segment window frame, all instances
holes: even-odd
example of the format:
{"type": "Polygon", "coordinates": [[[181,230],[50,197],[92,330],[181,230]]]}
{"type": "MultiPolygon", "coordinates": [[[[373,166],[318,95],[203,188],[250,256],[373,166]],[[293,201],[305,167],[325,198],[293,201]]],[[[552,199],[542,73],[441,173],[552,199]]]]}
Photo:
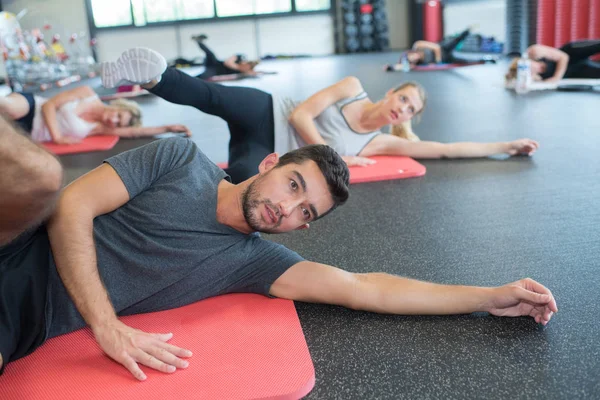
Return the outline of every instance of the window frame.
{"type": "Polygon", "coordinates": [[[135,25],[135,21],[133,7],[131,0],[127,0],[130,4],[130,11],[132,19],[132,23],[128,25],[124,25],[105,27],[96,27],[93,12],[91,0],[85,0],[87,16],[91,37],[95,37],[96,32],[103,31],[110,31],[132,29],[139,29],[172,26],[187,25],[197,23],[213,23],[223,21],[248,20],[255,20],[275,18],[321,14],[334,14],[335,1],[331,0],[329,9],[325,10],[305,11],[298,11],[296,8],[296,0],[291,0],[292,10],[287,12],[280,12],[264,14],[260,14],[220,17],[216,15],[217,6],[216,5],[216,0],[212,0],[215,13],[212,17],[169,21],[151,22],[141,26],[135,25]]]}

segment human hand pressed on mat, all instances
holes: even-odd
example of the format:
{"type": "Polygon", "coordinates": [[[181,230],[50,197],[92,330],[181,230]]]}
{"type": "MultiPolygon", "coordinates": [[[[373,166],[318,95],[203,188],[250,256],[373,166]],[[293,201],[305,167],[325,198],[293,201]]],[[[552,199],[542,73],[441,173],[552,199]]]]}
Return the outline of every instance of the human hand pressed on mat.
{"type": "Polygon", "coordinates": [[[157,333],[149,333],[130,327],[118,320],[114,321],[99,328],[93,329],[95,339],[106,354],[129,370],[134,377],[139,380],[144,380],[148,378],[137,364],[141,364],[159,371],[172,374],[178,368],[188,368],[189,362],[180,358],[192,357],[192,351],[166,343],[173,337],[172,333],[161,334],[157,333]]]}
{"type": "Polygon", "coordinates": [[[515,317],[520,316],[530,316],[538,323],[545,325],[548,323],[554,313],[558,311],[556,302],[550,290],[541,284],[531,279],[527,278],[500,287],[494,288],[492,297],[488,302],[487,307],[490,314],[497,316],[515,317]]]}
{"type": "Polygon", "coordinates": [[[354,156],[343,156],[342,158],[346,163],[349,166],[366,166],[371,165],[376,163],[376,161],[366,157],[354,156]]]}
{"type": "Polygon", "coordinates": [[[167,125],[166,128],[168,132],[175,133],[184,133],[187,137],[191,137],[193,135],[192,134],[188,127],[184,125],[180,124],[173,124],[171,125],[167,125]]]}
{"type": "Polygon", "coordinates": [[[53,140],[54,144],[69,145],[79,143],[81,142],[81,139],[76,137],[68,136],[62,136],[53,140]]]}
{"type": "Polygon", "coordinates": [[[539,146],[538,142],[531,139],[520,139],[510,142],[509,143],[509,148],[507,153],[511,155],[526,155],[530,156],[533,155],[539,146]]]}

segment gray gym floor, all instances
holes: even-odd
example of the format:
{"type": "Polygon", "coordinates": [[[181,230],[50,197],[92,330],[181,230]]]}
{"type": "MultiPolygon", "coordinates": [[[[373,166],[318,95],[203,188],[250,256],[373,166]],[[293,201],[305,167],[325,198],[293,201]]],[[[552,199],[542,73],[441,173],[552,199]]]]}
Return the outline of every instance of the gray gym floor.
{"type": "MultiPolygon", "coordinates": [[[[313,224],[310,230],[269,237],[288,246],[310,260],[327,263],[357,272],[378,271],[449,284],[500,285],[525,277],[535,278],[553,290],[560,310],[545,329],[528,318],[498,318],[482,315],[443,317],[410,317],[375,315],[331,306],[296,303],[316,371],[316,384],[308,399],[453,399],[476,398],[494,399],[537,398],[553,399],[600,398],[600,338],[598,318],[600,299],[600,246],[598,198],[600,194],[600,94],[594,93],[535,92],[521,97],[502,89],[503,65],[487,65],[437,72],[385,73],[382,64],[395,61],[397,54],[339,56],[266,62],[259,68],[280,72],[276,75],[234,83],[264,89],[302,99],[349,74],[359,77],[373,101],[405,79],[420,81],[430,94],[422,122],[414,128],[423,140],[452,141],[505,141],[529,136],[542,145],[534,157],[420,161],[428,168],[423,178],[353,185],[349,202],[330,216],[313,224]]],[[[186,123],[194,133],[193,139],[215,161],[225,161],[228,136],[225,123],[190,108],[168,104],[159,98],[142,98],[147,124],[186,123]]],[[[122,140],[113,151],[62,157],[70,181],[98,164],[105,157],[147,142],[143,140],[122,140]]]]}

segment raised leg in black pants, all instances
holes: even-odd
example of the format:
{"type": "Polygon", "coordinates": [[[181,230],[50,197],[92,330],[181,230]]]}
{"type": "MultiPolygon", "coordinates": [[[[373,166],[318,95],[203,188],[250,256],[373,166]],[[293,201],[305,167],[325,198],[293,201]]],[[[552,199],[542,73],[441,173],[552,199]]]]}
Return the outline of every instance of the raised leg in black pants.
{"type": "Polygon", "coordinates": [[[201,49],[205,54],[205,59],[204,64],[206,67],[215,66],[222,62],[221,61],[217,59],[217,58],[213,52],[204,44],[202,40],[197,40],[197,43],[201,49]]]}
{"type": "Polygon", "coordinates": [[[570,63],[575,62],[586,59],[592,56],[600,53],[600,40],[582,40],[568,43],[562,46],[560,50],[568,54],[570,63]]]}
{"type": "Polygon", "coordinates": [[[600,63],[590,59],[590,57],[600,53],[600,40],[584,40],[567,43],[559,49],[569,55],[569,63],[564,78],[596,79],[600,79],[600,63]]]}
{"type": "Polygon", "coordinates": [[[160,82],[148,91],[172,103],[192,106],[205,113],[219,117],[227,122],[231,136],[229,146],[229,165],[226,171],[231,177],[234,183],[238,183],[256,174],[260,163],[266,156],[274,151],[274,132],[272,95],[254,88],[227,86],[204,81],[188,75],[174,68],[168,68],[163,74],[160,82]]]}
{"type": "Polygon", "coordinates": [[[470,29],[466,29],[466,30],[462,32],[457,36],[445,39],[442,40],[439,44],[441,48],[442,54],[442,62],[450,62],[454,61],[452,54],[453,50],[470,34],[470,29]]]}

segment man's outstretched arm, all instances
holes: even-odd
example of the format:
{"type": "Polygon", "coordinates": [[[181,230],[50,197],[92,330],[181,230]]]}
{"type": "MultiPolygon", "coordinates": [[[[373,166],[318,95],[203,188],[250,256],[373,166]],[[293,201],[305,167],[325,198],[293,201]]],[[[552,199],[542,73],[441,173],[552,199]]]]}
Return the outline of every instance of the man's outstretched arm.
{"type": "Polygon", "coordinates": [[[187,362],[178,357],[191,357],[190,351],[165,343],[171,338],[172,334],[151,334],[131,328],[119,321],[99,275],[93,236],[93,221],[95,217],[111,212],[129,201],[129,194],[118,174],[110,165],[104,164],[75,181],[63,191],[56,210],[48,226],[49,236],[57,269],[68,292],[80,313],[91,328],[98,343],[105,353],[124,366],[139,380],[144,380],[146,376],[139,367],[139,363],[163,372],[174,372],[176,367],[183,368],[187,367],[187,362]]]}
{"type": "Polygon", "coordinates": [[[331,266],[307,261],[303,261],[289,268],[271,287],[270,294],[281,298],[309,302],[340,305],[353,309],[389,314],[412,315],[436,315],[465,314],[482,311],[498,316],[529,316],[545,326],[557,310],[557,305],[550,291],[542,285],[530,279],[525,279],[499,287],[480,287],[436,284],[382,273],[355,274],[331,266]]]}

